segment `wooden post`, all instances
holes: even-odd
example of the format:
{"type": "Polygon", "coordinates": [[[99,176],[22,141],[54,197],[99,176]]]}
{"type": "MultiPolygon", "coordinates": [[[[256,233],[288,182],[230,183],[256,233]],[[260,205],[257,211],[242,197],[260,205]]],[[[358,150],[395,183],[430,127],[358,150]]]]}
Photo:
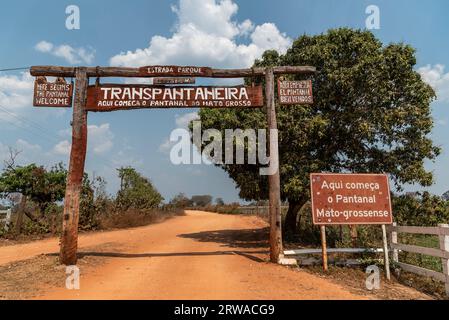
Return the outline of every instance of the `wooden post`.
{"type": "MultiPolygon", "coordinates": [[[[392,225],[391,238],[391,243],[394,245],[398,244],[398,234],[395,228],[397,227],[397,223],[395,221],[392,225]]],[[[395,248],[394,247],[392,256],[394,264],[399,262],[398,249],[395,248]]]]}
{"type": "Polygon", "coordinates": [[[322,225],[323,226],[320,226],[321,237],[322,249],[322,255],[323,267],[323,271],[326,272],[328,271],[328,259],[327,252],[326,233],[326,227],[322,225]]]}
{"type": "Polygon", "coordinates": [[[26,196],[22,194],[18,210],[17,215],[15,226],[15,230],[13,231],[17,234],[20,234],[23,222],[24,213],[26,209],[27,196],[26,198],[26,196]]]}
{"type": "MultiPolygon", "coordinates": [[[[449,259],[445,258],[441,258],[443,268],[443,272],[445,276],[445,286],[446,294],[449,298],[449,259]]],[[[439,238],[440,248],[443,252],[449,252],[449,235],[446,234],[442,232],[440,232],[439,238]]],[[[439,224],[438,226],[440,227],[441,231],[446,230],[449,230],[449,224],[439,224]]]]}
{"type": "Polygon", "coordinates": [[[387,280],[391,280],[390,270],[389,255],[387,238],[386,225],[383,224],[382,227],[382,235],[383,243],[384,259],[384,263],[386,275],[387,280]]]}
{"type": "Polygon", "coordinates": [[[358,236],[357,227],[356,225],[349,225],[350,232],[351,236],[352,244],[353,248],[357,248],[357,240],[358,236]]]}
{"type": "Polygon", "coordinates": [[[87,140],[87,114],[85,107],[87,96],[88,79],[86,71],[86,68],[76,68],[76,79],[75,98],[73,108],[72,137],[72,146],[70,156],[70,160],[64,204],[63,223],[63,231],[61,237],[60,260],[62,264],[69,265],[75,265],[77,261],[78,233],[79,212],[80,202],[80,195],[82,187],[86,154],[87,140]]]}
{"type": "Polygon", "coordinates": [[[269,204],[270,226],[270,260],[274,263],[278,263],[282,253],[281,213],[280,186],[279,160],[278,147],[277,124],[274,91],[274,75],[273,68],[266,68],[265,75],[265,91],[267,107],[267,115],[268,129],[270,133],[270,142],[269,146],[270,160],[270,166],[275,166],[275,172],[268,177],[269,181],[269,204]],[[275,138],[271,138],[272,134],[274,134],[275,138]]]}
{"type": "Polygon", "coordinates": [[[5,224],[4,227],[5,231],[9,231],[10,224],[11,220],[12,210],[10,209],[9,208],[6,212],[5,224]]]}

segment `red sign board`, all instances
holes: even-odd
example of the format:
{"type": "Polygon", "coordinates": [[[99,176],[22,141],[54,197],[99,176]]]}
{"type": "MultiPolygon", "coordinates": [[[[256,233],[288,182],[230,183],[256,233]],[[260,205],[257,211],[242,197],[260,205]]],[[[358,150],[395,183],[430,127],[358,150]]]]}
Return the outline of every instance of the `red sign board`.
{"type": "Polygon", "coordinates": [[[47,82],[46,78],[39,78],[35,80],[34,89],[33,106],[40,107],[71,107],[72,104],[73,86],[72,84],[67,84],[64,79],[60,78],[53,83],[47,82]]]}
{"type": "Polygon", "coordinates": [[[191,86],[169,87],[161,86],[104,84],[99,86],[89,86],[87,94],[87,111],[99,111],[97,112],[120,110],[151,108],[185,108],[189,107],[198,108],[242,108],[263,107],[263,90],[261,86],[249,87],[240,86],[232,87],[201,87],[191,86]]]}
{"type": "Polygon", "coordinates": [[[190,84],[194,84],[196,83],[196,79],[191,77],[166,77],[164,78],[154,78],[153,80],[153,84],[156,85],[178,85],[183,84],[185,85],[190,84]]]}
{"type": "Polygon", "coordinates": [[[278,80],[278,96],[281,105],[309,104],[313,104],[312,82],[311,80],[303,81],[286,81],[278,80]]]}
{"type": "Polygon", "coordinates": [[[350,225],[373,224],[392,224],[392,213],[389,183],[387,175],[381,174],[336,174],[314,173],[311,176],[311,194],[313,223],[316,225],[350,225]]]}
{"type": "Polygon", "coordinates": [[[195,77],[210,77],[212,74],[212,69],[208,67],[184,66],[148,66],[139,68],[139,73],[143,76],[171,76],[176,77],[180,76],[195,77]]]}

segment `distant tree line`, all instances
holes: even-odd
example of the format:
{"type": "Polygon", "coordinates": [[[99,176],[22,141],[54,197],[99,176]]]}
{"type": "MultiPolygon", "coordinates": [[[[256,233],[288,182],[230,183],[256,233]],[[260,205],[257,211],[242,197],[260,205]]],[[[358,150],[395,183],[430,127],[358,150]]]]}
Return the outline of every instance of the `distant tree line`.
{"type": "MultiPolygon", "coordinates": [[[[206,207],[210,206],[214,204],[213,197],[210,195],[195,195],[189,198],[183,193],[179,193],[170,200],[169,205],[177,208],[200,207],[206,207]]],[[[225,201],[219,197],[215,199],[215,204],[219,206],[225,205],[225,201]]]]}

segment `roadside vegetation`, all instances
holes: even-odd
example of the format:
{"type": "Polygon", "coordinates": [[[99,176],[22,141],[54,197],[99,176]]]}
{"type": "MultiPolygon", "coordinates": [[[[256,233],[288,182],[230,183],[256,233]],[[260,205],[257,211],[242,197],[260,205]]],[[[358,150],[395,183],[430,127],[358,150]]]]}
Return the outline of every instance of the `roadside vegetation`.
{"type": "MultiPolygon", "coordinates": [[[[0,175],[0,198],[3,208],[11,207],[14,215],[7,231],[4,223],[0,224],[0,238],[11,239],[20,239],[34,236],[53,235],[60,235],[62,224],[63,202],[65,191],[67,172],[66,168],[60,163],[48,168],[34,164],[23,166],[15,165],[15,158],[19,152],[12,152],[10,159],[6,162],[3,170],[0,175]]],[[[107,182],[101,177],[90,178],[86,173],[84,177],[81,198],[79,227],[81,231],[87,231],[120,228],[134,227],[157,222],[175,215],[183,214],[183,209],[163,204],[164,199],[150,180],[131,167],[117,169],[121,187],[115,195],[108,195],[106,188],[107,182]]]]}

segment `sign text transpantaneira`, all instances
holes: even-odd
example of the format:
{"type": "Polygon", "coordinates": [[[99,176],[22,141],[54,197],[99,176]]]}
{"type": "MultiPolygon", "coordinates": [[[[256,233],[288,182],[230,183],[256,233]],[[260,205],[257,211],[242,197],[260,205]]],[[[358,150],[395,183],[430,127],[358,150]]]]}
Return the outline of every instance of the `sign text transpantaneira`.
{"type": "Polygon", "coordinates": [[[210,86],[200,87],[172,87],[156,86],[134,85],[102,85],[88,87],[88,94],[86,111],[108,111],[128,109],[149,108],[175,108],[196,107],[200,108],[204,107],[213,108],[248,107],[263,107],[263,91],[261,86],[249,87],[240,86],[232,87],[214,87],[210,86]]]}

